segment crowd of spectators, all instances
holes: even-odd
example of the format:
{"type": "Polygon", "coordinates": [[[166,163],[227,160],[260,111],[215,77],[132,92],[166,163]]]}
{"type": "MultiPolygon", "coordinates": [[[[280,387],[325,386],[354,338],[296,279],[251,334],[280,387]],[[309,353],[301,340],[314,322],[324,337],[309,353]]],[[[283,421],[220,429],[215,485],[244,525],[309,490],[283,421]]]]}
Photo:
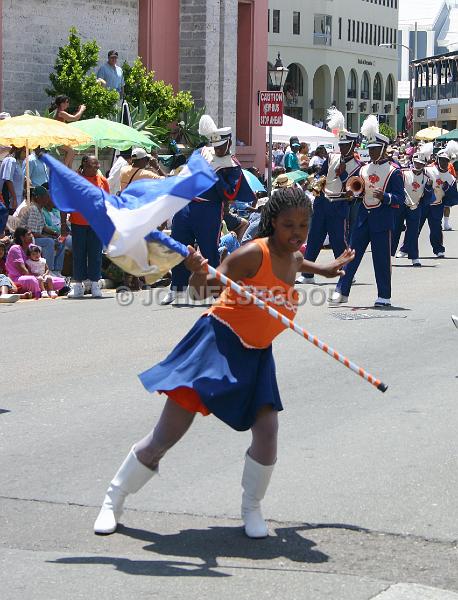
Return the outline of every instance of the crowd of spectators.
{"type": "MultiPolygon", "coordinates": [[[[49,175],[47,168],[37,157],[39,149],[29,155],[30,203],[26,199],[26,164],[24,148],[12,148],[0,167],[0,302],[14,302],[20,298],[55,298],[59,295],[66,295],[70,298],[80,298],[89,292],[94,299],[102,296],[101,287],[107,279],[113,280],[113,284],[131,283],[133,278],[129,278],[104,255],[100,240],[81,214],[77,213],[66,214],[59,211],[54,205],[48,189],[49,175]]],[[[83,155],[77,172],[94,185],[108,192],[117,193],[133,181],[148,178],[157,179],[166,176],[157,159],[141,148],[135,148],[121,154],[115,162],[108,178],[102,175],[100,162],[95,156],[83,155]]],[[[137,281],[137,287],[142,283],[137,281]]]]}

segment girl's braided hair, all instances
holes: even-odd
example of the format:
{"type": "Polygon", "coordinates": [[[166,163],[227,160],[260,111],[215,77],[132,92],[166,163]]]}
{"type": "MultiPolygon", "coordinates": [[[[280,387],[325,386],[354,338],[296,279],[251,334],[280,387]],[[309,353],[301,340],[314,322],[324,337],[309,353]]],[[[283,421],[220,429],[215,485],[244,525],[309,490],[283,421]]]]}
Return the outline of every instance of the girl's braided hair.
{"type": "Polygon", "coordinates": [[[272,220],[277,217],[282,211],[293,208],[303,208],[306,212],[309,220],[312,213],[312,205],[310,200],[301,188],[295,187],[289,187],[287,188],[279,188],[275,190],[262,210],[260,225],[259,226],[258,237],[268,237],[274,234],[274,230],[272,220]]]}

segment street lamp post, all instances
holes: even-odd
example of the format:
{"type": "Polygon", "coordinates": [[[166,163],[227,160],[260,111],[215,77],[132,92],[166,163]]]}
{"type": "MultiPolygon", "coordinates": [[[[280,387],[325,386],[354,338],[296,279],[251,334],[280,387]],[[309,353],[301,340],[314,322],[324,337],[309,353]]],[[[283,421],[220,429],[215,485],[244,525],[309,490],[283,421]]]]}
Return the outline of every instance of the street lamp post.
{"type": "Polygon", "coordinates": [[[412,63],[413,59],[413,50],[408,46],[404,44],[400,44],[396,43],[385,43],[379,44],[379,47],[396,48],[399,46],[409,51],[409,114],[411,110],[409,125],[409,135],[412,136],[413,132],[413,67],[412,63]]]}
{"type": "MultiPolygon", "coordinates": [[[[280,56],[280,52],[279,51],[274,66],[269,66],[268,71],[269,76],[268,87],[269,91],[281,91],[289,71],[288,68],[284,67],[280,56]]],[[[267,190],[269,195],[270,195],[272,187],[272,164],[273,156],[272,158],[273,148],[273,129],[270,125],[269,130],[269,149],[267,190]]]]}

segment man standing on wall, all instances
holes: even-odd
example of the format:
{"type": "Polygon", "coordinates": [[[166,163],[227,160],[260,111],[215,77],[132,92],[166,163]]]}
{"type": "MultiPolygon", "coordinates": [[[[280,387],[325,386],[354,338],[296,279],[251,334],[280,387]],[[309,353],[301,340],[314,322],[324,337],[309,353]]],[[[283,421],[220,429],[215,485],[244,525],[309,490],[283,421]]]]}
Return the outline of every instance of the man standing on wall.
{"type": "Polygon", "coordinates": [[[97,78],[104,80],[107,88],[116,90],[122,99],[124,95],[124,80],[122,68],[117,65],[118,53],[115,49],[108,52],[108,61],[97,70],[97,78]]]}

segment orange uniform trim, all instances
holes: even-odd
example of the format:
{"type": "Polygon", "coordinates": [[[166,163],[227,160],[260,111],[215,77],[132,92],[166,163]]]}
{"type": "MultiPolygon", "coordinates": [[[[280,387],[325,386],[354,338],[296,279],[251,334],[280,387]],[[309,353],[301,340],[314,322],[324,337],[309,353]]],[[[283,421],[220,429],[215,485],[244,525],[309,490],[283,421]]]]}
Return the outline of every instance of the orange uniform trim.
{"type": "Polygon", "coordinates": [[[224,194],[226,198],[230,201],[234,201],[238,194],[240,189],[243,175],[242,173],[239,178],[235,187],[235,190],[233,194],[231,194],[228,192],[224,190],[224,194]]]}
{"type": "Polygon", "coordinates": [[[200,396],[197,391],[188,387],[182,386],[169,391],[160,391],[160,393],[164,393],[176,403],[186,410],[192,413],[200,413],[204,416],[207,416],[211,414],[210,412],[202,402],[200,396]]]}

